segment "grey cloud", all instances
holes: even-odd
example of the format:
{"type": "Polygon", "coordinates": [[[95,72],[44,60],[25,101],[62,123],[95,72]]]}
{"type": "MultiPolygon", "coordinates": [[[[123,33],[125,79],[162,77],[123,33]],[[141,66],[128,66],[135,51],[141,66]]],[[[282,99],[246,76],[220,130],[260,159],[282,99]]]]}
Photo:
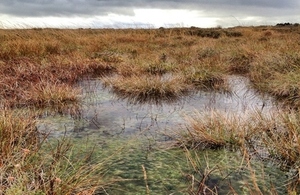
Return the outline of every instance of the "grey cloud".
{"type": "Polygon", "coordinates": [[[151,8],[174,9],[179,9],[200,10],[213,17],[220,17],[233,15],[238,17],[248,15],[266,16],[273,15],[287,15],[298,14],[300,1],[290,0],[281,1],[283,0],[1,0],[0,5],[0,13],[13,16],[30,17],[55,16],[81,16],[85,17],[92,16],[101,16],[113,13],[124,15],[134,15],[133,8],[151,8]]]}
{"type": "Polygon", "coordinates": [[[70,16],[74,15],[78,16],[79,15],[83,16],[96,15],[106,15],[109,13],[117,13],[127,15],[133,15],[133,11],[130,7],[126,7],[129,5],[121,2],[123,1],[117,2],[119,1],[108,1],[86,0],[51,0],[53,1],[45,0],[41,0],[43,1],[37,0],[7,0],[3,2],[3,0],[0,4],[0,13],[9,15],[30,17],[43,16],[70,16]]]}

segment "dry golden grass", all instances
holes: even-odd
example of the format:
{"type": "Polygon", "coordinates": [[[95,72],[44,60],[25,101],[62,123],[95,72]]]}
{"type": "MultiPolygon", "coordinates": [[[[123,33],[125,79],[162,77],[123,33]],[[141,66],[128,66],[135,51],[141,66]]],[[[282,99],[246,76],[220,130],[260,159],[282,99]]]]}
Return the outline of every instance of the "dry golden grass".
{"type": "MultiPolygon", "coordinates": [[[[200,150],[225,148],[236,151],[240,151],[244,159],[247,163],[249,167],[248,168],[252,171],[250,159],[269,161],[274,163],[274,166],[278,166],[282,169],[290,173],[285,185],[287,190],[292,194],[299,190],[299,170],[300,162],[299,158],[300,152],[300,115],[299,111],[289,111],[291,112],[282,111],[269,116],[265,116],[258,112],[251,115],[251,117],[243,119],[237,116],[227,116],[222,113],[217,113],[213,112],[206,115],[201,115],[198,113],[193,117],[187,117],[188,126],[184,134],[178,137],[178,144],[182,147],[200,150]]],[[[257,186],[257,179],[254,172],[251,178],[256,191],[254,192],[258,193],[261,186],[257,186]]]]}
{"type": "Polygon", "coordinates": [[[184,135],[184,145],[188,145],[192,148],[211,148],[215,149],[222,148],[228,146],[239,146],[243,143],[241,141],[245,132],[242,126],[242,122],[238,122],[238,118],[231,116],[227,116],[221,113],[212,112],[209,114],[202,114],[198,113],[193,117],[187,117],[188,124],[187,131],[186,135],[184,135]]]}
{"type": "Polygon", "coordinates": [[[37,130],[35,126],[34,115],[31,116],[21,112],[20,113],[5,109],[0,112],[0,134],[1,152],[0,150],[1,156],[0,165],[4,165],[12,154],[13,156],[15,152],[19,152],[25,149],[31,150],[35,149],[39,141],[38,140],[37,130]]]}
{"type": "Polygon", "coordinates": [[[114,92],[121,98],[128,99],[132,103],[136,104],[137,103],[143,103],[148,102],[157,104],[161,104],[163,102],[173,102],[177,100],[185,94],[189,93],[191,88],[187,83],[182,82],[183,78],[176,76],[174,77],[170,75],[165,77],[157,75],[139,76],[135,75],[130,77],[124,77],[104,78],[105,85],[112,88],[113,92],[114,92]]]}
{"type": "Polygon", "coordinates": [[[66,137],[56,142],[45,143],[46,137],[40,134],[36,127],[35,115],[27,111],[20,111],[4,110],[0,112],[0,152],[1,156],[0,163],[0,194],[6,194],[10,195],[19,194],[77,194],[90,192],[91,195],[96,190],[107,186],[111,182],[103,179],[105,168],[109,162],[104,160],[96,163],[91,161],[92,150],[84,152],[80,151],[74,149],[72,144],[66,137]]]}
{"type": "Polygon", "coordinates": [[[299,40],[298,28],[294,27],[289,32],[286,28],[272,27],[260,27],[252,28],[241,27],[229,29],[210,29],[188,28],[160,29],[122,29],[118,30],[110,29],[97,30],[85,29],[70,30],[48,29],[4,30],[0,31],[2,46],[0,50],[1,79],[0,84],[3,89],[0,95],[12,106],[27,104],[22,102],[23,94],[19,91],[25,91],[30,94],[30,85],[39,85],[40,80],[52,83],[72,85],[86,74],[103,75],[109,70],[125,77],[134,75],[163,74],[175,74],[183,72],[186,78],[185,82],[205,88],[226,88],[222,74],[241,74],[249,76],[255,87],[259,90],[268,92],[275,96],[285,100],[293,99],[292,103],[298,104],[297,92],[293,93],[297,87],[297,83],[289,82],[289,78],[283,81],[292,84],[288,86],[271,84],[278,82],[291,72],[299,70],[299,57],[297,53],[299,46],[295,40],[299,40]]]}
{"type": "MultiPolygon", "coordinates": [[[[11,194],[23,193],[74,194],[92,193],[97,185],[104,185],[103,181],[95,182],[95,178],[79,177],[102,167],[79,167],[73,170],[67,169],[71,174],[61,171],[72,166],[68,160],[59,155],[63,152],[69,153],[70,145],[59,144],[52,149],[52,155],[40,155],[33,117],[25,117],[8,110],[12,108],[24,107],[53,108],[59,111],[69,108],[68,105],[77,105],[80,101],[80,89],[75,88],[74,84],[87,75],[99,77],[105,75],[104,80],[106,85],[121,98],[126,98],[135,103],[170,101],[175,101],[188,92],[199,90],[227,90],[227,84],[224,76],[228,74],[241,74],[250,78],[252,86],[262,92],[266,92],[297,109],[300,105],[299,78],[300,69],[299,42],[300,38],[299,27],[288,28],[272,27],[240,27],[229,29],[216,28],[212,29],[186,28],[160,29],[94,29],[46,29],[0,30],[0,106],[2,110],[0,118],[1,172],[0,182],[2,193],[11,194]],[[49,174],[44,177],[40,175],[45,172],[49,174]],[[29,187],[20,193],[24,186],[29,187]]],[[[228,118],[217,114],[201,120],[194,118],[190,119],[189,138],[184,141],[195,146],[216,148],[230,145],[256,150],[253,141],[260,139],[273,157],[285,162],[288,167],[299,169],[299,112],[289,116],[288,112],[278,118],[269,120],[257,116],[251,121],[236,121],[236,118],[228,118]],[[276,131],[271,131],[275,124],[276,131]]],[[[299,173],[295,177],[290,188],[291,194],[297,190],[299,173]]]]}

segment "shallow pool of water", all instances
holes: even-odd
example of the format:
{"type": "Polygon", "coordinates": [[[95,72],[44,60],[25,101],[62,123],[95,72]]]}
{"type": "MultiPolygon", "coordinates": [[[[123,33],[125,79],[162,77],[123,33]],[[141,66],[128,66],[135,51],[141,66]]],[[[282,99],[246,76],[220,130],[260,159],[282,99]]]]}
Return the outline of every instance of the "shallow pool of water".
{"type": "MultiPolygon", "coordinates": [[[[40,120],[38,124],[38,130],[49,133],[49,138],[58,138],[64,135],[70,136],[79,144],[85,140],[96,146],[96,154],[99,158],[103,158],[103,151],[112,153],[122,147],[126,148],[120,154],[116,155],[115,163],[109,168],[108,175],[118,178],[122,181],[116,184],[115,189],[111,189],[111,194],[146,194],[147,189],[142,166],[146,169],[148,176],[147,184],[151,193],[158,194],[186,194],[192,185],[191,176],[195,179],[201,179],[200,173],[206,170],[209,161],[209,168],[215,169],[206,184],[211,188],[218,186],[218,194],[225,194],[230,190],[229,186],[234,186],[235,190],[247,193],[247,189],[243,189],[246,185],[251,185],[251,170],[247,170],[247,166],[242,163],[243,159],[235,152],[206,150],[198,153],[199,173],[193,168],[190,161],[186,157],[186,153],[181,149],[166,150],[170,140],[169,136],[181,129],[185,129],[186,123],[184,116],[191,116],[198,112],[202,113],[209,112],[221,112],[228,115],[237,115],[241,117],[247,117],[251,112],[259,111],[266,115],[277,109],[271,97],[264,97],[258,94],[248,86],[249,82],[246,78],[237,76],[228,77],[231,93],[207,92],[201,91],[185,97],[176,103],[164,103],[160,105],[151,104],[135,105],[129,103],[124,99],[120,99],[107,89],[103,88],[101,81],[97,79],[84,80],[78,84],[83,90],[83,100],[80,116],[76,117],[62,115],[48,116],[40,120]]],[[[278,169],[265,163],[255,163],[254,169],[257,173],[259,181],[263,187],[270,188],[271,184],[275,184],[281,188],[285,179],[284,174],[278,169]]]]}
{"type": "Polygon", "coordinates": [[[277,109],[275,105],[270,97],[264,97],[258,94],[248,86],[249,82],[246,78],[238,76],[228,76],[231,93],[206,92],[200,91],[191,95],[184,97],[176,103],[164,103],[161,105],[150,104],[136,105],[130,104],[124,99],[120,99],[107,89],[103,88],[101,81],[97,79],[87,80],[82,81],[79,85],[83,90],[83,99],[81,113],[79,117],[75,119],[70,116],[55,116],[43,118],[39,125],[39,129],[43,131],[51,130],[51,136],[59,136],[64,133],[70,133],[76,136],[82,136],[94,134],[98,136],[124,136],[133,135],[137,133],[144,134],[150,133],[154,136],[161,137],[161,133],[166,134],[172,133],[172,130],[183,128],[186,124],[184,116],[191,116],[196,112],[221,112],[228,115],[232,114],[244,117],[255,111],[260,111],[267,114],[277,109]]]}

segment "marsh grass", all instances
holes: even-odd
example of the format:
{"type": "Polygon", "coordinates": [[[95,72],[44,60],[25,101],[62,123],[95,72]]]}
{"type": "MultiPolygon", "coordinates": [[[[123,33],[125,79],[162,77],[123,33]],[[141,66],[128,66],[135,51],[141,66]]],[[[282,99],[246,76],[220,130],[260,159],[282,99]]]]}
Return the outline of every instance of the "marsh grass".
{"type": "Polygon", "coordinates": [[[257,162],[249,157],[249,153],[246,152],[242,157],[238,153],[229,151],[225,149],[217,150],[206,150],[206,152],[197,150],[192,150],[185,148],[184,149],[187,161],[187,166],[189,167],[189,171],[183,172],[189,185],[187,193],[192,195],[209,194],[279,194],[283,194],[287,193],[284,181],[278,182],[272,177],[278,177],[278,174],[283,174],[279,172],[277,173],[271,172],[275,170],[268,170],[261,162],[257,162]]]}
{"type": "Polygon", "coordinates": [[[185,136],[187,140],[183,139],[186,146],[188,145],[192,148],[209,148],[214,149],[223,148],[227,146],[237,146],[241,145],[241,138],[244,132],[239,130],[241,126],[240,122],[232,122],[239,120],[235,117],[231,118],[223,114],[213,112],[210,114],[205,115],[198,113],[193,117],[187,117],[186,121],[187,120],[189,125],[187,128],[187,135],[185,136]]]}
{"type": "Polygon", "coordinates": [[[285,171],[290,173],[287,181],[281,185],[286,185],[286,191],[292,194],[299,190],[299,143],[299,123],[300,119],[298,111],[292,111],[289,113],[285,112],[277,113],[273,115],[265,116],[258,112],[254,113],[247,119],[243,119],[236,117],[228,117],[221,113],[212,113],[209,115],[204,115],[197,114],[193,117],[188,117],[187,120],[189,124],[186,130],[186,133],[179,137],[178,142],[182,147],[197,150],[213,149],[215,150],[226,149],[230,151],[239,151],[245,162],[246,162],[250,172],[252,184],[255,193],[263,194],[261,184],[259,184],[251,166],[253,158],[256,161],[266,161],[273,162],[275,166],[285,171]]]}
{"type": "Polygon", "coordinates": [[[268,117],[263,116],[261,112],[257,111],[252,113],[248,113],[244,116],[237,116],[234,114],[226,115],[222,112],[211,111],[206,113],[201,113],[197,112],[192,116],[187,116],[186,119],[188,123],[185,133],[181,136],[180,135],[179,143],[182,142],[185,146],[189,148],[200,149],[215,149],[226,148],[232,150],[238,150],[242,148],[246,148],[250,151],[261,154],[262,153],[258,153],[261,142],[261,135],[269,131],[271,127],[275,124],[273,120],[268,117]]]}
{"type": "Polygon", "coordinates": [[[298,107],[300,104],[300,80],[299,72],[300,74],[300,69],[298,70],[289,72],[283,76],[282,74],[278,73],[274,73],[273,77],[272,78],[273,81],[270,85],[270,92],[279,99],[284,100],[285,100],[285,104],[289,105],[293,105],[294,107],[298,107]]]}
{"type": "Polygon", "coordinates": [[[76,108],[79,104],[79,100],[80,102],[79,96],[81,91],[80,90],[65,84],[50,84],[47,82],[42,83],[42,81],[40,84],[33,86],[27,94],[24,94],[24,99],[26,107],[27,106],[31,105],[36,107],[39,108],[45,108],[49,107],[58,111],[68,110],[67,109],[67,107],[71,107],[76,108]]]}
{"type": "Polygon", "coordinates": [[[185,82],[194,86],[195,89],[207,91],[211,90],[220,91],[228,91],[228,83],[227,83],[224,75],[220,72],[212,70],[209,70],[209,68],[202,67],[198,67],[194,68],[193,67],[183,71],[183,73],[185,78],[185,82]]]}
{"type": "Polygon", "coordinates": [[[71,142],[68,138],[64,137],[56,141],[46,142],[47,137],[42,136],[37,130],[35,124],[35,116],[27,112],[18,112],[9,110],[1,111],[0,122],[1,155],[0,166],[0,194],[78,194],[85,193],[92,194],[96,191],[101,191],[113,181],[104,180],[105,167],[110,163],[109,157],[97,162],[93,162],[93,151],[91,147],[86,151],[75,149],[71,142]]]}
{"type": "Polygon", "coordinates": [[[289,54],[285,52],[283,53],[278,53],[267,55],[258,61],[253,64],[252,70],[250,74],[250,78],[256,88],[261,91],[266,91],[271,94],[275,97],[291,106],[295,107],[295,108],[299,106],[299,80],[298,76],[300,64],[299,57],[297,54],[289,54]]]}
{"type": "MultiPolygon", "coordinates": [[[[299,35],[291,31],[289,35],[287,34],[275,32],[273,28],[264,28],[266,29],[256,28],[253,29],[249,28],[242,28],[241,30],[245,36],[235,39],[225,39],[223,38],[217,43],[219,48],[222,48],[221,58],[226,62],[225,65],[228,69],[228,73],[235,74],[241,74],[249,77],[251,81],[252,86],[259,91],[264,93],[268,93],[293,107],[298,107],[298,100],[297,93],[298,83],[295,82],[295,76],[299,69],[299,54],[296,52],[300,46],[294,42],[299,39],[299,35]],[[228,47],[222,47],[226,45],[228,47]],[[262,42],[262,37],[264,38],[262,42]]],[[[293,30],[300,30],[296,28],[293,30]]]]}
{"type": "Polygon", "coordinates": [[[172,77],[172,76],[164,78],[163,76],[155,75],[157,76],[152,76],[142,76],[121,77],[117,76],[112,79],[110,78],[105,78],[104,82],[106,86],[111,86],[113,92],[117,94],[121,98],[128,99],[132,103],[136,104],[137,103],[143,103],[147,102],[156,104],[160,104],[163,102],[173,102],[177,100],[185,94],[187,94],[190,90],[190,86],[182,82],[182,77],[172,77]]]}
{"type": "MultiPolygon", "coordinates": [[[[31,94],[32,85],[40,85],[40,81],[49,81],[50,85],[66,84],[71,86],[85,75],[90,74],[94,76],[103,75],[110,71],[125,77],[135,75],[143,76],[150,74],[155,75],[170,74],[182,74],[187,78],[183,81],[202,89],[219,89],[226,88],[223,75],[228,73],[243,74],[250,74],[253,81],[257,79],[256,83],[268,84],[268,81],[261,82],[268,71],[261,72],[262,76],[254,76],[259,68],[253,68],[251,63],[257,63],[267,50],[273,51],[278,49],[278,45],[282,44],[281,37],[285,41],[292,42],[283,34],[276,34],[266,35],[264,31],[259,29],[243,28],[223,29],[175,28],[173,29],[148,29],[122,29],[118,30],[108,29],[95,30],[83,29],[70,30],[50,29],[4,30],[0,31],[3,46],[0,50],[0,57],[3,68],[1,74],[3,79],[0,83],[4,89],[1,95],[10,106],[25,105],[22,91],[31,94]],[[258,38],[262,36],[270,38],[264,42],[259,42],[258,38]]],[[[295,57],[294,63],[297,63],[295,55],[290,55],[295,57]]]]}
{"type": "MultiPolygon", "coordinates": [[[[80,98],[80,89],[75,88],[76,82],[87,76],[102,77],[106,85],[121,98],[127,99],[132,103],[158,103],[178,100],[186,94],[199,90],[227,90],[226,74],[241,74],[250,78],[252,86],[259,91],[268,93],[297,110],[299,106],[299,82],[300,58],[298,53],[299,27],[284,28],[278,27],[237,27],[230,29],[169,28],[153,29],[94,29],[44,29],[0,30],[0,102],[1,112],[0,121],[1,145],[0,176],[1,194],[92,194],[110,182],[98,178],[105,172],[103,164],[89,162],[90,152],[80,160],[77,152],[67,140],[63,139],[53,146],[45,144],[35,128],[36,115],[28,113],[17,113],[9,108],[53,108],[58,112],[79,106],[80,98]],[[48,146],[48,150],[41,150],[48,146]]],[[[284,111],[284,113],[267,118],[258,113],[246,120],[235,116],[229,117],[221,113],[213,113],[203,118],[195,117],[187,119],[190,123],[186,134],[180,140],[180,147],[198,149],[215,149],[226,148],[232,150],[241,150],[246,162],[251,158],[274,161],[291,172],[287,186],[289,193],[294,195],[299,189],[299,115],[297,111],[284,111]]],[[[207,186],[205,182],[212,173],[221,171],[215,166],[200,173],[196,165],[192,168],[200,176],[197,187],[190,190],[190,194],[201,194],[204,189],[211,189],[205,192],[213,194],[218,193],[217,188],[207,186]]],[[[244,184],[250,194],[259,194],[263,192],[258,184],[254,170],[249,166],[253,182],[244,184]]],[[[190,164],[197,164],[198,160],[188,157],[190,164]]],[[[147,169],[140,171],[147,175],[147,169]]],[[[236,193],[231,188],[230,193],[236,193]]],[[[272,193],[276,194],[276,189],[272,193]]]]}
{"type": "Polygon", "coordinates": [[[0,123],[1,157],[1,165],[3,166],[8,158],[16,152],[20,152],[25,149],[27,150],[31,150],[35,148],[39,142],[38,139],[37,130],[35,127],[34,115],[30,115],[26,113],[20,112],[16,112],[6,109],[5,109],[0,112],[0,123]]]}
{"type": "Polygon", "coordinates": [[[235,74],[247,74],[250,72],[251,64],[253,60],[255,57],[253,53],[248,51],[243,50],[241,49],[240,51],[234,52],[231,55],[229,59],[229,64],[230,64],[229,68],[229,72],[235,74]]]}

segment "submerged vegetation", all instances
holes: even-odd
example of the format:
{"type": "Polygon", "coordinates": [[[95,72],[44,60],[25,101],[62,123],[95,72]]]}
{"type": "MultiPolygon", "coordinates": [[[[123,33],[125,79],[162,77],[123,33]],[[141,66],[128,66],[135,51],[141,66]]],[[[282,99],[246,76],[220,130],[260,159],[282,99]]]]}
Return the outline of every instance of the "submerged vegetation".
{"type": "Polygon", "coordinates": [[[0,136],[1,146],[0,150],[1,154],[0,167],[0,194],[8,194],[8,195],[23,194],[91,194],[100,188],[108,185],[111,181],[101,179],[105,172],[105,164],[109,163],[104,160],[97,162],[91,162],[90,157],[93,150],[82,152],[75,148],[66,137],[54,143],[47,143],[46,136],[41,135],[37,130],[35,116],[27,112],[17,111],[6,110],[1,111],[0,122],[0,136]],[[76,156],[82,158],[73,158],[76,156]]]}
{"type": "MultiPolygon", "coordinates": [[[[299,156],[300,133],[299,124],[300,114],[297,110],[289,113],[283,112],[268,116],[264,116],[259,113],[252,113],[251,117],[244,119],[233,117],[227,117],[220,113],[214,113],[209,116],[202,116],[198,115],[188,119],[191,125],[183,135],[179,137],[178,143],[185,148],[189,147],[195,149],[222,149],[226,148],[230,151],[239,151],[243,157],[243,161],[247,162],[246,168],[251,170],[251,159],[258,159],[262,161],[267,161],[273,163],[273,166],[280,166],[282,170],[287,172],[291,175],[277,187],[281,188],[286,185],[286,190],[284,194],[294,194],[300,191],[299,182],[299,165],[300,161],[299,156]]],[[[256,194],[278,194],[272,189],[265,190],[265,186],[255,186],[257,181],[256,178],[252,178],[254,186],[247,187],[250,192],[256,194]]],[[[202,188],[206,187],[208,181],[204,180],[199,183],[202,188]]],[[[227,193],[235,189],[231,188],[227,193]]],[[[194,161],[193,157],[191,160],[194,161]]]]}
{"type": "MultiPolygon", "coordinates": [[[[86,153],[82,153],[65,138],[61,138],[54,144],[47,141],[47,136],[36,129],[36,120],[45,114],[40,109],[50,109],[58,113],[80,113],[81,89],[75,85],[80,80],[93,77],[101,79],[106,87],[119,97],[135,104],[144,103],[159,104],[177,101],[182,97],[200,91],[229,92],[227,76],[233,74],[248,77],[251,82],[251,87],[259,93],[269,94],[277,100],[279,104],[285,106],[279,111],[265,116],[259,111],[246,118],[213,112],[208,114],[199,113],[195,116],[186,116],[189,126],[171,139],[177,140],[174,147],[183,151],[186,155],[191,172],[187,171],[186,167],[181,170],[183,175],[190,184],[188,189],[180,191],[189,194],[225,194],[216,183],[211,184],[210,176],[217,172],[221,180],[228,181],[226,191],[230,194],[238,194],[239,190],[228,180],[230,173],[224,175],[224,169],[219,165],[204,167],[196,151],[211,150],[223,150],[240,153],[241,159],[240,167],[247,169],[251,183],[242,184],[244,194],[272,194],[283,193],[271,184],[262,185],[257,179],[252,164],[252,159],[271,162],[289,174],[287,181],[283,181],[284,193],[293,194],[299,193],[300,117],[299,109],[300,103],[300,26],[267,26],[265,27],[238,27],[226,29],[174,28],[144,29],[38,29],[0,30],[0,150],[1,154],[0,165],[0,194],[97,194],[109,192],[109,185],[115,182],[128,182],[119,177],[108,177],[105,173],[113,173],[106,168],[113,164],[109,155],[99,161],[92,160],[94,155],[93,147],[87,147],[86,153]]],[[[153,175],[147,175],[147,168],[143,165],[140,170],[144,175],[143,179],[146,194],[150,194],[153,175]]]]}

